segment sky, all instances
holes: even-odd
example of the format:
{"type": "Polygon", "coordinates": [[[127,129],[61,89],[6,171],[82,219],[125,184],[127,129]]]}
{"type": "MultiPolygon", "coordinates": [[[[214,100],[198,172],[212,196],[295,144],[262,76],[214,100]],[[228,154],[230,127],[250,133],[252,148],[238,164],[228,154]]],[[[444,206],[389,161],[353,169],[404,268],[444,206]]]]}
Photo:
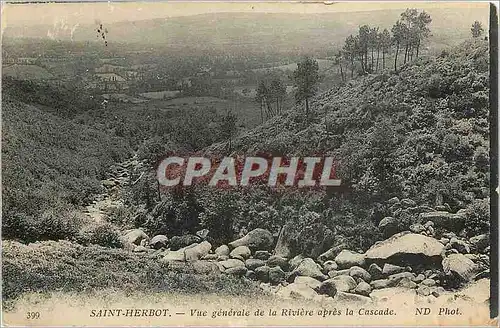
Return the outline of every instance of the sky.
{"type": "Polygon", "coordinates": [[[7,25],[20,26],[47,25],[64,24],[70,26],[89,24],[93,24],[98,21],[109,23],[124,21],[143,20],[157,18],[166,18],[170,17],[222,12],[242,12],[295,13],[317,13],[340,12],[367,11],[385,9],[404,9],[410,7],[422,9],[442,7],[483,8],[488,7],[488,2],[417,2],[364,2],[360,1],[352,2],[283,2],[230,2],[173,1],[167,2],[151,1],[149,2],[99,2],[57,3],[34,3],[28,4],[2,3],[2,32],[7,25]]]}

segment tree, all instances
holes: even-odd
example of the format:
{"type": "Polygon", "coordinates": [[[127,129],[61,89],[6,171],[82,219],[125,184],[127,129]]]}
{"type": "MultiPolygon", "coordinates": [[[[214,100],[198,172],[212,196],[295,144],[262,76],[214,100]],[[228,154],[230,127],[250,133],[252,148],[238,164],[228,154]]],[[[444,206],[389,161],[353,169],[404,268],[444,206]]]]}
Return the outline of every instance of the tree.
{"type": "Polygon", "coordinates": [[[368,45],[371,51],[371,65],[369,71],[372,72],[374,71],[374,65],[375,67],[374,58],[374,52],[378,47],[378,32],[379,28],[378,27],[369,29],[368,40],[368,45]]]}
{"type": "Polygon", "coordinates": [[[414,27],[416,21],[418,16],[418,12],[417,9],[406,9],[405,12],[401,13],[401,23],[406,27],[402,30],[404,31],[405,51],[404,64],[409,60],[410,50],[411,52],[411,47],[414,43],[416,31],[414,27]]]}
{"type": "Polygon", "coordinates": [[[268,92],[267,85],[266,87],[265,81],[261,80],[256,91],[256,100],[259,104],[260,105],[261,123],[265,122],[264,121],[264,109],[266,105],[267,99],[266,99],[268,92]]]}
{"type": "Polygon", "coordinates": [[[357,38],[352,35],[351,35],[346,38],[345,43],[343,49],[343,51],[350,63],[351,71],[351,78],[353,78],[354,66],[354,62],[356,54],[357,48],[357,42],[358,44],[357,38]]]}
{"type": "Polygon", "coordinates": [[[382,53],[382,68],[385,69],[385,54],[389,52],[391,47],[391,37],[390,32],[386,29],[384,29],[380,36],[380,45],[382,53]]]}
{"type": "Polygon", "coordinates": [[[234,135],[237,129],[236,127],[237,117],[232,112],[228,111],[226,115],[222,117],[221,128],[221,133],[224,139],[228,140],[229,150],[230,152],[232,148],[232,143],[231,143],[233,135],[234,135]]]}
{"type": "Polygon", "coordinates": [[[368,25],[364,25],[360,27],[359,26],[358,39],[358,53],[360,56],[360,58],[362,66],[362,71],[365,72],[367,71],[368,57],[368,50],[370,41],[370,28],[368,25]]]}
{"type": "Polygon", "coordinates": [[[316,60],[309,57],[307,57],[300,62],[299,61],[297,69],[293,72],[293,78],[295,85],[297,89],[295,97],[297,102],[305,101],[306,118],[309,114],[309,98],[313,96],[316,92],[317,86],[318,81],[319,83],[319,68],[318,64],[316,60]]]}
{"type": "Polygon", "coordinates": [[[345,79],[342,65],[343,55],[342,51],[339,51],[335,56],[335,63],[339,65],[341,77],[342,82],[345,82],[345,79]]]}
{"type": "Polygon", "coordinates": [[[479,21],[475,21],[472,25],[471,30],[472,36],[475,38],[477,38],[481,36],[484,31],[482,25],[479,21]]]}
{"type": "Polygon", "coordinates": [[[392,28],[391,30],[393,35],[393,43],[396,47],[394,63],[394,68],[397,73],[397,60],[401,43],[403,42],[406,35],[405,26],[402,22],[398,20],[392,28]]]}
{"type": "Polygon", "coordinates": [[[429,14],[424,11],[422,11],[418,16],[416,22],[416,56],[418,59],[421,42],[421,41],[429,36],[430,32],[430,30],[428,26],[432,21],[432,20],[429,14]]]}
{"type": "Polygon", "coordinates": [[[271,82],[269,90],[270,91],[271,99],[274,99],[276,106],[275,111],[276,115],[281,113],[283,100],[285,99],[286,93],[286,87],[282,81],[278,78],[274,78],[271,82]]]}

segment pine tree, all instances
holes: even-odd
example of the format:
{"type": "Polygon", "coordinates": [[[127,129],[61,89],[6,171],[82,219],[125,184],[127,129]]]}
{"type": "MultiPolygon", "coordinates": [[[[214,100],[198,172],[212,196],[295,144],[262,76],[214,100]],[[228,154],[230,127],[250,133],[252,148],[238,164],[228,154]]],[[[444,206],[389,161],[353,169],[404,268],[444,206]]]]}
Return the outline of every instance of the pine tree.
{"type": "Polygon", "coordinates": [[[318,64],[316,60],[309,57],[306,57],[305,59],[298,63],[298,68],[294,71],[293,75],[294,83],[297,88],[296,95],[296,101],[299,102],[305,101],[305,107],[306,117],[309,117],[309,98],[315,94],[317,90],[317,84],[319,81],[319,68],[318,64]]]}
{"type": "Polygon", "coordinates": [[[472,36],[475,38],[477,38],[481,36],[484,31],[482,25],[479,21],[475,21],[472,25],[471,30],[472,36]]]}

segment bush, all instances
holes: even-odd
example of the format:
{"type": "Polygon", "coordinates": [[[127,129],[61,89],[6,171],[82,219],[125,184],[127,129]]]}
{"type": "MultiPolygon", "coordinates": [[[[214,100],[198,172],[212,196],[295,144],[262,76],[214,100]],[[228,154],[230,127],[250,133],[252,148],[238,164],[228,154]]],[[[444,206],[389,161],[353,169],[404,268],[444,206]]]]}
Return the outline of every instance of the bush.
{"type": "Polygon", "coordinates": [[[469,236],[473,236],[478,234],[485,233],[489,232],[490,226],[490,201],[489,197],[484,199],[475,199],[466,209],[466,216],[465,227],[466,231],[469,236]]]}
{"type": "Polygon", "coordinates": [[[96,226],[93,225],[85,227],[80,231],[76,239],[79,243],[86,246],[91,244],[98,245],[105,247],[114,248],[120,248],[124,246],[120,238],[120,233],[116,227],[109,223],[104,223],[96,226]]]}

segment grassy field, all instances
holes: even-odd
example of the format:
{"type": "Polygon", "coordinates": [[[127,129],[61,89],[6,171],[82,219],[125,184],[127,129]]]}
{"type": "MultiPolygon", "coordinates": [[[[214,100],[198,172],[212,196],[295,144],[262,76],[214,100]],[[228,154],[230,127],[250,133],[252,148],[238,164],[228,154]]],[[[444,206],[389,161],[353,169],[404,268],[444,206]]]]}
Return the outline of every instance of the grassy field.
{"type": "Polygon", "coordinates": [[[15,65],[6,66],[2,67],[2,76],[8,76],[13,77],[17,79],[24,80],[46,80],[51,79],[54,77],[49,71],[42,67],[35,65],[27,65],[13,64],[15,65]]]}

